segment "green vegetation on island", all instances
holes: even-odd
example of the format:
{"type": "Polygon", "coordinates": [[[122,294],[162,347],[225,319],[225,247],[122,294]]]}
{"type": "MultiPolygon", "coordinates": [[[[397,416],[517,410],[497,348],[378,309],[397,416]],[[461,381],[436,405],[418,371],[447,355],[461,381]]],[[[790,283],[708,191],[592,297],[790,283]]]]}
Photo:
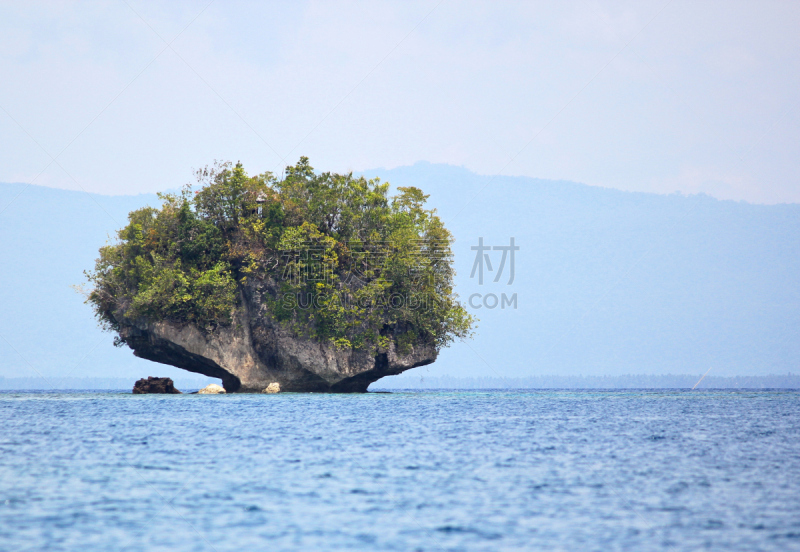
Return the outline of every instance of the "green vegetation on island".
{"type": "Polygon", "coordinates": [[[271,317],[301,335],[333,342],[337,347],[368,351],[387,346],[392,338],[400,352],[419,342],[441,347],[470,334],[474,321],[458,301],[454,292],[450,234],[434,211],[424,207],[428,196],[415,187],[399,187],[396,195],[389,196],[389,184],[347,174],[315,173],[305,156],[279,180],[269,172],[250,177],[240,164],[222,163],[197,171],[199,190],[187,185],[177,194],[161,194],[162,206],[131,211],[128,225],[118,232],[118,242],[102,247],[94,271],[86,273],[93,287],[88,299],[105,328],[118,332],[125,319],[194,324],[208,333],[233,323],[233,314],[247,290],[257,290],[271,317]]]}

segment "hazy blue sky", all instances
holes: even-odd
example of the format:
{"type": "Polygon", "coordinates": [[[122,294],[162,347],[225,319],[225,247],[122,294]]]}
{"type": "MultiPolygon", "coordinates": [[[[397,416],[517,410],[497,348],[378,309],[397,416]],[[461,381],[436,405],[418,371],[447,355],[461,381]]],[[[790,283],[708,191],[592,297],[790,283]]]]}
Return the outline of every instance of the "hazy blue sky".
{"type": "Polygon", "coordinates": [[[317,168],[341,171],[405,165],[421,160],[462,165],[476,172],[571,180],[629,190],[695,193],[759,202],[800,202],[798,181],[800,133],[800,5],[796,2],[668,2],[480,3],[451,1],[238,3],[219,0],[212,2],[3,3],[0,8],[0,179],[105,193],[134,193],[174,187],[190,179],[190,170],[218,158],[241,159],[252,172],[277,169],[307,154],[317,168]]]}

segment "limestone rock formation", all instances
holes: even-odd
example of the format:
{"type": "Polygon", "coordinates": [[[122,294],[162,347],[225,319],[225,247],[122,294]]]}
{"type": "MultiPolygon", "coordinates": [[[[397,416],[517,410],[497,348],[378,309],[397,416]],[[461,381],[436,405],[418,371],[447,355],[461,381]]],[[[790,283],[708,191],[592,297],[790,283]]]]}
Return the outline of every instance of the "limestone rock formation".
{"type": "Polygon", "coordinates": [[[173,381],[169,378],[153,377],[151,376],[146,379],[143,378],[136,381],[132,393],[135,394],[182,394],[179,390],[175,389],[173,381]]]}
{"type": "Polygon", "coordinates": [[[128,224],[117,232],[118,242],[100,247],[94,270],[86,273],[92,288],[87,298],[104,328],[117,334],[114,344],[130,346],[136,356],[220,379],[227,392],[262,392],[274,382],[285,392],[364,392],[375,380],[434,362],[440,349],[456,340],[470,337],[475,321],[455,294],[452,236],[434,209],[425,207],[428,196],[415,186],[400,186],[392,196],[390,183],[351,174],[317,173],[305,156],[279,179],[268,172],[250,177],[240,163],[221,162],[196,172],[200,189],[185,185],[179,193],[161,194],[162,206],[137,209],[128,215],[128,224]]]}
{"type": "Polygon", "coordinates": [[[201,394],[222,394],[226,393],[225,389],[221,386],[217,384],[210,384],[205,387],[201,389],[196,393],[201,394]]]}
{"type": "Polygon", "coordinates": [[[280,387],[280,383],[274,382],[268,385],[263,391],[263,393],[269,394],[273,394],[278,393],[281,391],[280,387]]]}
{"type": "MultiPolygon", "coordinates": [[[[273,382],[278,384],[281,391],[300,392],[365,392],[371,383],[381,378],[434,362],[438,352],[434,344],[414,344],[403,351],[398,351],[393,338],[388,348],[376,351],[342,350],[333,344],[297,335],[271,317],[261,295],[270,293],[271,284],[253,277],[241,290],[239,305],[235,310],[231,324],[208,331],[189,323],[177,323],[168,321],[154,322],[127,319],[122,311],[114,314],[120,325],[120,336],[137,357],[174,366],[222,380],[226,392],[262,392],[273,382]]],[[[404,328],[386,326],[382,332],[387,335],[402,334],[404,328]]]]}

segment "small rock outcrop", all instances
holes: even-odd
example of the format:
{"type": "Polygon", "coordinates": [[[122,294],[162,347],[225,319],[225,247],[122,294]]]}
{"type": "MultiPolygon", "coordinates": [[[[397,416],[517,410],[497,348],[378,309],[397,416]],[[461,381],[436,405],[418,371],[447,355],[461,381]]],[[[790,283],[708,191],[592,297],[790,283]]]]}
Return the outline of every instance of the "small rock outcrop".
{"type": "Polygon", "coordinates": [[[143,378],[136,381],[132,393],[135,394],[181,394],[181,392],[174,387],[173,379],[164,377],[153,377],[151,376],[146,379],[143,378]]]}
{"type": "Polygon", "coordinates": [[[278,393],[281,391],[280,387],[280,383],[274,382],[268,385],[263,391],[263,393],[269,394],[273,394],[278,393]]]}
{"type": "Polygon", "coordinates": [[[201,389],[196,393],[201,394],[223,394],[227,391],[221,386],[217,384],[210,384],[205,387],[201,389]]]}

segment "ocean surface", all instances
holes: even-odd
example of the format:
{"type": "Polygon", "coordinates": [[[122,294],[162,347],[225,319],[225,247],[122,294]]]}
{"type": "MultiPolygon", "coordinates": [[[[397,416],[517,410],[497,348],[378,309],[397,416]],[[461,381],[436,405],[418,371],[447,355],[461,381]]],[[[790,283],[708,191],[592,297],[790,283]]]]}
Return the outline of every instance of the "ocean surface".
{"type": "Polygon", "coordinates": [[[800,550],[800,391],[691,391],[457,391],[376,392],[359,395],[286,394],[270,395],[133,395],[128,392],[0,392],[0,550],[165,550],[174,551],[337,550],[800,550]]]}

